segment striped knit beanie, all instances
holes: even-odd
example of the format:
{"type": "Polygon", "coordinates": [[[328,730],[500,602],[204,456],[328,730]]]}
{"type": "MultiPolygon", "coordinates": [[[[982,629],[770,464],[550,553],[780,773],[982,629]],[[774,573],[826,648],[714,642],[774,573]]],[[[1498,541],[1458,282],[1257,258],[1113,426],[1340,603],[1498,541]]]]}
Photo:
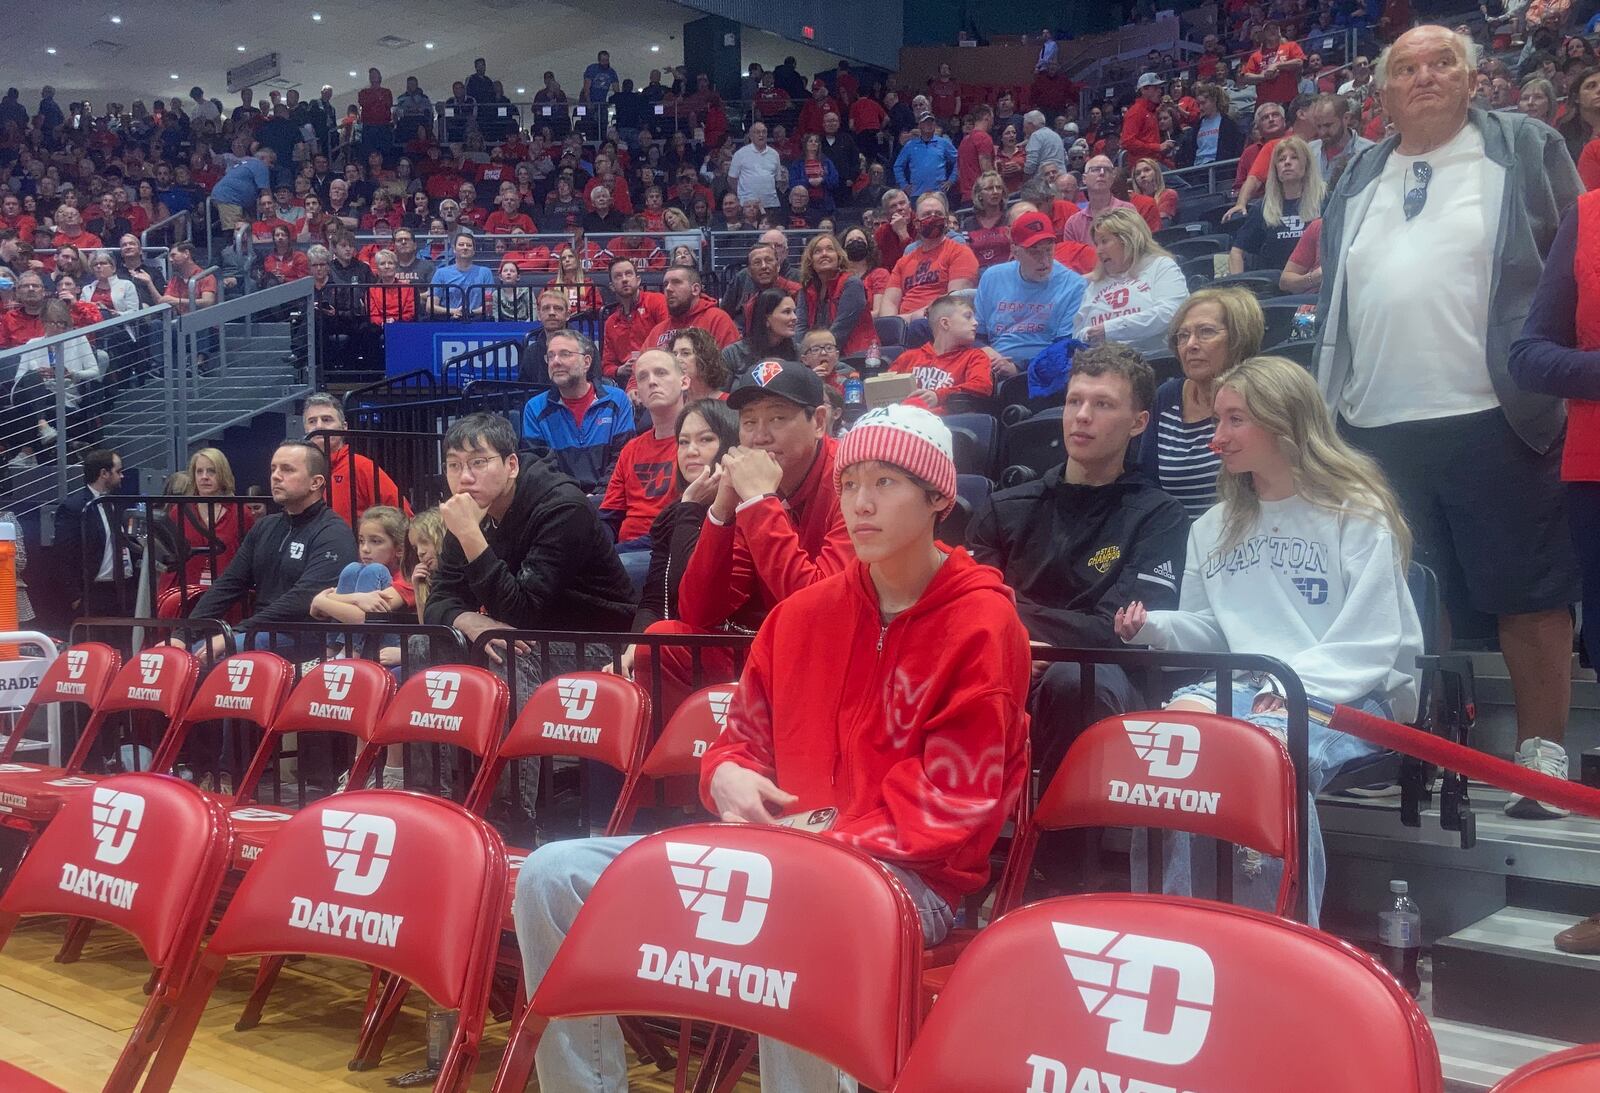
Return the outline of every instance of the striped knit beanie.
{"type": "Polygon", "coordinates": [[[902,404],[894,404],[874,409],[864,414],[845,435],[834,460],[834,484],[837,492],[844,468],[866,461],[877,461],[900,468],[932,486],[943,497],[943,512],[953,505],[957,490],[957,474],[953,458],[952,434],[940,418],[924,408],[902,404]]]}

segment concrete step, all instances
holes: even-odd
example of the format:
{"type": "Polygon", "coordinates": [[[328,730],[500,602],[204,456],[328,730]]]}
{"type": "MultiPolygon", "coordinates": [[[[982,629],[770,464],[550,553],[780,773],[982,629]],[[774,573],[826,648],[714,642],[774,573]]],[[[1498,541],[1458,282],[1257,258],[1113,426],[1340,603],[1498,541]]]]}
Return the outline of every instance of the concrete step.
{"type": "Polygon", "coordinates": [[[1433,1013],[1445,1018],[1527,1035],[1554,1037],[1576,1043],[1600,1040],[1600,957],[1562,953],[1553,944],[1554,935],[1581,920],[1574,916],[1513,906],[1507,907],[1437,942],[1432,949],[1433,1013]]]}
{"type": "Polygon", "coordinates": [[[1530,1036],[1434,1016],[1430,1016],[1430,1023],[1439,1051],[1447,1093],[1486,1093],[1508,1074],[1530,1061],[1569,1047],[1569,1043],[1540,1036],[1530,1036]]]}

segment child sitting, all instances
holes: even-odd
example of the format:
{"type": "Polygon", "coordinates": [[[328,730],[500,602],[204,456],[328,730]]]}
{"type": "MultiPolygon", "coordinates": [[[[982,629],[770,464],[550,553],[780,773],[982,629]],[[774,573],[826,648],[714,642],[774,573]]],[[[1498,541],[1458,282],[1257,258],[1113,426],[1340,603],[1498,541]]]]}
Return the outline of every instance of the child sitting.
{"type": "Polygon", "coordinates": [[[988,396],[994,391],[989,356],[976,346],[977,323],[971,300],[964,296],[944,295],[929,305],[927,315],[932,336],[931,344],[908,349],[899,355],[889,368],[889,372],[911,374],[918,387],[905,401],[940,413],[945,413],[951,395],[988,396]]]}

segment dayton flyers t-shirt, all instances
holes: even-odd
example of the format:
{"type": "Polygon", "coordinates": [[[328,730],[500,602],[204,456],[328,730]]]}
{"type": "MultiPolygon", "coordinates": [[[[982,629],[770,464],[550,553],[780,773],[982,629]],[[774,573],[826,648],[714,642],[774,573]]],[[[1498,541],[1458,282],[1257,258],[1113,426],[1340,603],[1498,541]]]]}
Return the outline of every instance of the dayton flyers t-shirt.
{"type": "MultiPolygon", "coordinates": [[[[932,343],[907,350],[899,355],[890,367],[890,372],[911,374],[917,389],[935,391],[941,410],[951,394],[988,395],[992,393],[992,375],[988,357],[982,350],[972,346],[958,347],[942,355],[935,353],[932,343]]],[[[921,406],[921,399],[907,399],[921,406]]]]}
{"type": "Polygon", "coordinates": [[[936,246],[922,245],[901,257],[893,269],[890,283],[901,287],[902,295],[899,310],[903,314],[925,308],[935,300],[949,292],[951,281],[960,279],[975,284],[979,273],[977,258],[969,247],[946,238],[936,246]]]}
{"type": "Polygon", "coordinates": [[[672,498],[678,440],[674,434],[660,439],[651,431],[631,439],[621,452],[606,491],[601,510],[625,513],[618,535],[618,541],[623,542],[647,535],[655,518],[672,498]]]}
{"type": "Polygon", "coordinates": [[[1260,202],[1252,204],[1232,244],[1246,255],[1246,269],[1281,271],[1292,254],[1306,229],[1306,225],[1299,213],[1300,199],[1285,199],[1282,204],[1281,220],[1278,224],[1270,226],[1265,223],[1260,202]]]}

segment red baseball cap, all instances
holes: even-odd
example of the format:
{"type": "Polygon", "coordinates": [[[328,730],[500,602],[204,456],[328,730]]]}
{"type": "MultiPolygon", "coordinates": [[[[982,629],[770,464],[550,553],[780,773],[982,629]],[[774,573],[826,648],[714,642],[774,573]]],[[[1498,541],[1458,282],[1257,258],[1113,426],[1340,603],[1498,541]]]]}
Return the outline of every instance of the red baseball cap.
{"type": "Polygon", "coordinates": [[[1042,212],[1035,211],[1022,214],[1011,226],[1011,240],[1014,245],[1026,248],[1047,240],[1056,241],[1056,233],[1051,220],[1042,212]]]}

